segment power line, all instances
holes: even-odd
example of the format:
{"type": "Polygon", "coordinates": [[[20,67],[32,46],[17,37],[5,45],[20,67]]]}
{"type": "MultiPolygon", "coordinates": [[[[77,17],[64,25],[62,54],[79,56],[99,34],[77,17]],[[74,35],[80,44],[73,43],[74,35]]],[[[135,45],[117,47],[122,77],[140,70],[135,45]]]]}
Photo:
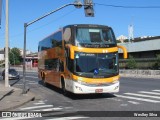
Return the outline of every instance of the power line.
{"type": "MultiPolygon", "coordinates": [[[[28,33],[30,33],[40,29],[50,24],[63,18],[72,13],[76,11],[78,9],[74,9],[64,15],[61,16],[49,22],[34,29],[28,31],[28,33]]],[[[15,37],[23,35],[23,32],[19,33],[16,33],[18,34],[12,35],[11,34],[10,39],[15,38],[15,37]]],[[[0,39],[4,39],[6,37],[0,37],[0,39]]]]}
{"type": "Polygon", "coordinates": [[[36,28],[29,31],[27,32],[32,32],[42,28],[50,24],[63,18],[72,13],[76,11],[78,9],[74,9],[64,15],[61,16],[56,19],[53,20],[41,26],[36,28]]]}
{"type": "Polygon", "coordinates": [[[112,7],[121,8],[134,8],[145,9],[149,9],[147,8],[151,9],[155,8],[153,9],[157,8],[160,8],[160,6],[126,6],[118,5],[104,4],[98,3],[94,3],[94,4],[102,6],[112,7]]]}

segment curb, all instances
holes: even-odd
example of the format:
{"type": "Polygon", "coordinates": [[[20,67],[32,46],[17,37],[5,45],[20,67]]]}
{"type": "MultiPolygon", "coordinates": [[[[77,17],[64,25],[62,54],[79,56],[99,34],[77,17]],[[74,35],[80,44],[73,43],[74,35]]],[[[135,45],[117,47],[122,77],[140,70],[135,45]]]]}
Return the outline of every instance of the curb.
{"type": "Polygon", "coordinates": [[[0,101],[8,95],[12,93],[13,91],[14,93],[14,89],[9,90],[11,91],[5,91],[7,92],[2,94],[4,95],[0,95],[0,101]]]}
{"type": "Polygon", "coordinates": [[[35,95],[33,93],[29,92],[28,93],[24,95],[22,93],[22,98],[23,96],[24,98],[23,99],[25,98],[26,100],[22,101],[24,102],[19,102],[13,105],[12,103],[13,106],[11,106],[4,108],[0,109],[0,111],[6,111],[18,108],[19,107],[35,99],[35,95]],[[24,96],[32,96],[27,99],[27,97],[25,97],[24,96]]]}
{"type": "Polygon", "coordinates": [[[126,74],[120,74],[120,77],[125,77],[138,78],[146,78],[159,79],[160,81],[160,76],[156,75],[158,76],[148,75],[138,75],[132,74],[134,75],[126,74]]]}

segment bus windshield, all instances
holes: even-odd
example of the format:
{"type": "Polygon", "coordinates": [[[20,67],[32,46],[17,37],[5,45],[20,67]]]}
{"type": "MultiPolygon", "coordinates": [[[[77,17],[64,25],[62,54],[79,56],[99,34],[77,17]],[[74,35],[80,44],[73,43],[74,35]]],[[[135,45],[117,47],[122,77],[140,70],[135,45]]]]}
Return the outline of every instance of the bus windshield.
{"type": "Polygon", "coordinates": [[[93,44],[115,44],[116,41],[114,35],[112,31],[112,29],[106,28],[77,28],[76,35],[76,43],[77,45],[82,43],[93,44]]]}
{"type": "Polygon", "coordinates": [[[83,53],[79,52],[81,53],[76,53],[75,55],[76,61],[75,59],[76,63],[75,61],[76,67],[76,73],[85,74],[89,74],[93,76],[93,75],[108,76],[114,75],[118,73],[118,60],[117,56],[118,57],[117,53],[109,53],[93,54],[83,53]]]}

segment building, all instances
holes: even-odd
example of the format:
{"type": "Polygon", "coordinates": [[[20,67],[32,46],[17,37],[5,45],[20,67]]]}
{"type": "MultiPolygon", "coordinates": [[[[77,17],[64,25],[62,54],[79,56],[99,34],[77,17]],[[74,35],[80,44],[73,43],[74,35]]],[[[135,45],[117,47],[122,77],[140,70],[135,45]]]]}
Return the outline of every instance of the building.
{"type": "Polygon", "coordinates": [[[38,65],[38,53],[37,52],[35,53],[27,54],[26,57],[25,62],[26,60],[26,66],[29,68],[37,67],[38,65]]]}
{"type": "Polygon", "coordinates": [[[125,36],[123,35],[119,35],[121,36],[117,37],[117,40],[121,41],[121,43],[124,43],[124,40],[129,39],[125,36]]]}
{"type": "Polygon", "coordinates": [[[4,60],[4,49],[0,49],[0,61],[4,60]]]}
{"type": "MultiPolygon", "coordinates": [[[[126,47],[128,52],[128,56],[132,55],[137,64],[138,68],[143,69],[157,69],[157,64],[156,66],[157,59],[157,55],[160,54],[160,36],[155,36],[157,37],[149,37],[137,38],[130,42],[124,43],[119,43],[119,45],[126,47]]],[[[127,68],[126,64],[128,60],[124,60],[122,59],[123,57],[123,51],[119,49],[119,54],[120,62],[119,60],[120,66],[120,68],[127,68]]]]}
{"type": "MultiPolygon", "coordinates": [[[[33,53],[32,52],[28,50],[26,50],[26,55],[33,53]]],[[[23,49],[19,49],[20,51],[21,56],[23,56],[23,49]]]]}
{"type": "MultiPolygon", "coordinates": [[[[130,55],[131,55],[135,58],[156,58],[156,55],[159,54],[160,54],[160,36],[155,36],[157,37],[151,37],[140,39],[142,38],[137,38],[135,39],[131,42],[123,43],[119,43],[119,45],[121,45],[127,48],[127,50],[129,54],[130,55]]],[[[121,59],[122,57],[122,55],[123,51],[121,50],[119,50],[120,56],[121,59]]]]}

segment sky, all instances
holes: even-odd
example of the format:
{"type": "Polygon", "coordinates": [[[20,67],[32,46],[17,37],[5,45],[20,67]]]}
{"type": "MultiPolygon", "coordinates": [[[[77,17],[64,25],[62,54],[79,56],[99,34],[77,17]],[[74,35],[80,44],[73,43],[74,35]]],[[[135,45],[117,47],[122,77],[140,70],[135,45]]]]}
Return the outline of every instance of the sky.
{"type": "MultiPolygon", "coordinates": [[[[119,35],[124,35],[128,37],[128,26],[133,23],[134,29],[134,37],[149,36],[160,36],[160,0],[93,0],[94,3],[95,17],[85,17],[84,11],[83,7],[78,9],[73,6],[69,6],[31,25],[27,27],[27,49],[33,52],[37,52],[38,42],[47,36],[56,31],[60,28],[67,25],[72,24],[95,24],[106,25],[112,27],[114,31],[116,37],[121,36],[119,35]],[[117,6],[126,6],[130,8],[122,7],[115,7],[117,6]],[[113,6],[106,6],[108,5],[115,5],[113,6]],[[142,8],[146,6],[148,8],[142,8]]],[[[32,21],[42,16],[47,13],[60,7],[66,4],[75,2],[72,0],[9,0],[9,44],[10,48],[17,47],[23,49],[24,33],[24,24],[32,21]]],[[[0,48],[4,48],[5,44],[5,0],[1,0],[3,1],[2,12],[2,20],[0,32],[0,48]]],[[[80,1],[83,3],[83,0],[80,1]]]]}

